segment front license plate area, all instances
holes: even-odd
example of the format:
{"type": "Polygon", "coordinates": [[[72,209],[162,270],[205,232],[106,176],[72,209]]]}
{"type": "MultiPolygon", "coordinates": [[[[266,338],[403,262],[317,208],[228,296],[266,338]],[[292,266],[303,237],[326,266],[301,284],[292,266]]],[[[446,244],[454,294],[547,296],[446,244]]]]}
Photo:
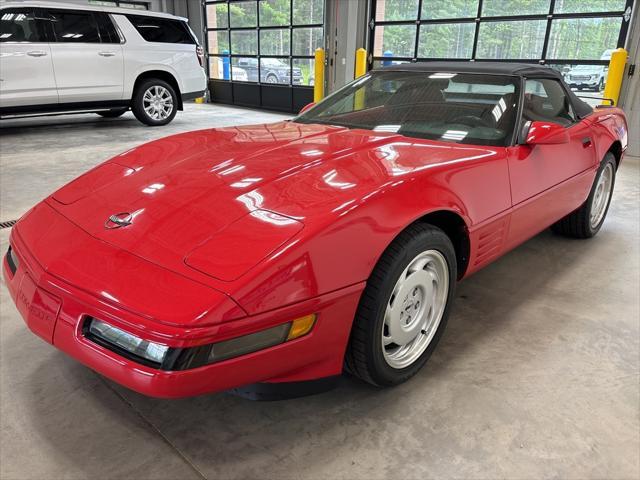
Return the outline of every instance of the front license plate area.
{"type": "Polygon", "coordinates": [[[56,320],[60,309],[61,301],[57,298],[45,291],[37,287],[29,275],[25,274],[22,279],[18,292],[16,301],[18,309],[25,320],[29,328],[36,334],[48,342],[53,344],[53,336],[56,320]]]}

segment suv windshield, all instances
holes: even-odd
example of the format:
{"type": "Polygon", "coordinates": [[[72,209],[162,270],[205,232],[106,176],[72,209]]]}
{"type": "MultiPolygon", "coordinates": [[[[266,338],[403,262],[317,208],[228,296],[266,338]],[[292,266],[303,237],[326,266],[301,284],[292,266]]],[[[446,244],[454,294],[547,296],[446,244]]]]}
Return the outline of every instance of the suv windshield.
{"type": "Polygon", "coordinates": [[[504,146],[510,143],[516,117],[519,88],[517,78],[504,75],[496,75],[385,71],[374,71],[346,86],[294,120],[299,123],[317,123],[379,131],[398,133],[405,136],[465,144],[504,146]]]}

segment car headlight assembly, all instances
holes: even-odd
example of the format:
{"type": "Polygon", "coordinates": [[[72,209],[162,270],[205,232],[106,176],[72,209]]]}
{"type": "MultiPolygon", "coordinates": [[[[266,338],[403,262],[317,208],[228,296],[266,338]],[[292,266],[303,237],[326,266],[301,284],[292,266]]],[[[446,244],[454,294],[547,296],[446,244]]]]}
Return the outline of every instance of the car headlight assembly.
{"type": "Polygon", "coordinates": [[[219,362],[275,346],[296,339],[308,334],[312,330],[317,317],[314,313],[270,328],[242,336],[211,344],[196,347],[180,348],[173,348],[145,340],[102,321],[94,318],[88,318],[83,327],[84,336],[95,343],[144,365],[154,368],[168,371],[185,370],[219,362]]]}

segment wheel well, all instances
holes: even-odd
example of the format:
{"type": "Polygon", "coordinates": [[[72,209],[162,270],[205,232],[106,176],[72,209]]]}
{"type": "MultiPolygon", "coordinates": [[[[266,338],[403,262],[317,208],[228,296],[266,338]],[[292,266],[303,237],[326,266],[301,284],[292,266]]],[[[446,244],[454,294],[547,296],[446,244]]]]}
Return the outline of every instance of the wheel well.
{"type": "Polygon", "coordinates": [[[450,211],[438,211],[427,214],[419,219],[414,223],[427,223],[439,228],[445,232],[452,242],[456,253],[458,280],[462,277],[467,269],[470,252],[470,244],[469,237],[466,225],[462,217],[455,213],[450,211]]]}
{"type": "Polygon", "coordinates": [[[621,160],[622,154],[622,145],[620,141],[617,140],[613,142],[613,143],[607,152],[611,152],[614,156],[616,160],[616,169],[619,165],[621,160]]]}
{"type": "Polygon", "coordinates": [[[144,72],[138,76],[134,85],[133,91],[134,95],[137,89],[142,82],[148,79],[160,79],[168,83],[173,87],[175,91],[177,96],[178,106],[178,110],[183,110],[183,106],[181,93],[177,82],[175,78],[172,74],[165,71],[159,70],[153,70],[144,72]]]}

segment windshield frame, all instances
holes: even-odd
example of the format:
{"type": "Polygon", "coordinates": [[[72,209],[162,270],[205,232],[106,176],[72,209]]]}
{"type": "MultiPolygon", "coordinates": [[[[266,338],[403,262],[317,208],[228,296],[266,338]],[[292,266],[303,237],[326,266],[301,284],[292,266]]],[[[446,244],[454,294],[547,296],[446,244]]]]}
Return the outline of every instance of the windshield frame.
{"type": "Polygon", "coordinates": [[[309,121],[305,118],[308,114],[334,97],[339,97],[359,83],[375,75],[386,72],[403,73],[410,75],[421,75],[444,74],[487,77],[502,77],[511,79],[515,87],[514,96],[517,102],[514,115],[513,126],[509,134],[504,137],[503,144],[462,143],[416,136],[411,136],[400,133],[394,133],[409,139],[433,141],[449,144],[498,148],[507,148],[517,144],[522,115],[522,104],[524,88],[524,81],[521,75],[505,73],[475,72],[458,71],[454,68],[445,70],[441,69],[418,71],[407,69],[401,69],[399,64],[392,69],[377,69],[369,71],[364,75],[351,81],[310,108],[291,119],[292,122],[306,124],[314,123],[324,125],[352,129],[374,130],[358,126],[348,125],[337,122],[332,122],[319,120],[309,121]]]}

